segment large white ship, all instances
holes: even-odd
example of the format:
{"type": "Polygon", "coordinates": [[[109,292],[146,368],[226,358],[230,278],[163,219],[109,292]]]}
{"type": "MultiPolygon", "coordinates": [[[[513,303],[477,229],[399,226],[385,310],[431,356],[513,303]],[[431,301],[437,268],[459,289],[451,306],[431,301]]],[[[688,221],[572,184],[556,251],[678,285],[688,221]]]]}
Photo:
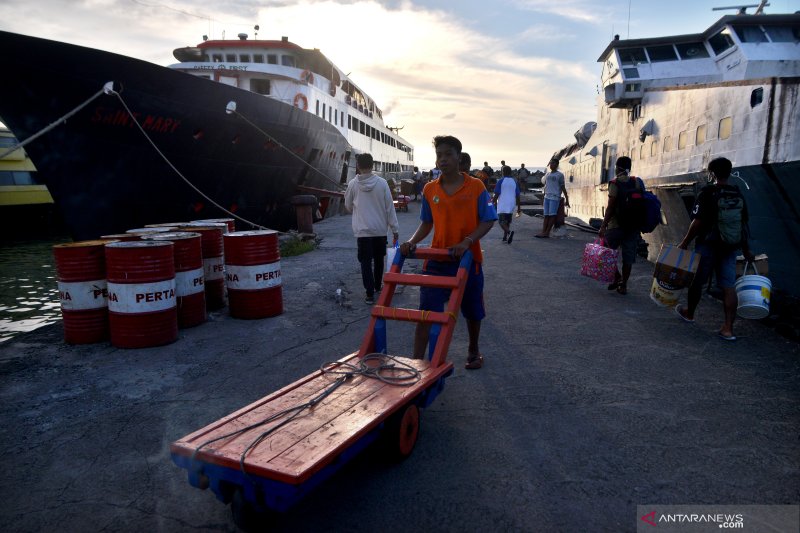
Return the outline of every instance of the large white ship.
{"type": "Polygon", "coordinates": [[[648,189],[654,191],[662,202],[664,224],[647,236],[651,261],[658,252],[660,243],[679,243],[689,225],[689,211],[700,188],[705,185],[707,162],[719,156],[732,160],[736,177],[730,180],[741,188],[750,210],[751,250],[769,255],[770,275],[775,288],[800,296],[800,204],[800,92],[800,14],[763,15],[763,1],[752,14],[725,15],[702,33],[663,37],[622,40],[615,38],[599,56],[602,69],[597,121],[588,123],[575,134],[576,142],[555,153],[560,159],[570,196],[570,215],[587,221],[604,216],[608,186],[617,156],[630,156],[633,161],[632,174],[642,177],[648,189]]]}
{"type": "Polygon", "coordinates": [[[167,68],[117,54],[0,31],[0,49],[12,51],[5,65],[7,73],[0,84],[0,117],[20,140],[31,140],[26,148],[76,239],[87,239],[147,224],[235,215],[248,222],[283,230],[295,225],[293,200],[317,202],[321,216],[337,212],[348,179],[355,175],[355,154],[372,152],[378,174],[398,180],[412,175],[414,150],[396,131],[384,124],[381,110],[372,99],[317,49],[305,49],[284,38],[277,40],[250,40],[245,33],[233,40],[205,40],[198,45],[174,50],[179,62],[167,68]],[[294,199],[298,195],[315,195],[316,199],[294,199]]]}

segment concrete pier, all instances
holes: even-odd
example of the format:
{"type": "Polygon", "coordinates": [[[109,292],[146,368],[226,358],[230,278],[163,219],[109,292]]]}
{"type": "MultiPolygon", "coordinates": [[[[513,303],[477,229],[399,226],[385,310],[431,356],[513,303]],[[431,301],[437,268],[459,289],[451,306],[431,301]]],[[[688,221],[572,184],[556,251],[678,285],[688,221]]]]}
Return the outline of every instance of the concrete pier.
{"type": "MultiPolygon", "coordinates": [[[[636,531],[638,504],[798,504],[800,498],[800,347],[759,322],[736,321],[737,343],[723,342],[715,333],[722,320],[721,303],[704,296],[694,325],[681,322],[671,309],[658,308],[648,297],[653,264],[637,262],[625,297],[579,274],[582,250],[593,235],[570,229],[562,239],[534,239],[542,220],[525,216],[513,219],[514,244],[503,244],[497,225],[484,240],[487,318],[482,325],[483,370],[466,371],[467,332],[461,317],[449,353],[457,368],[438,400],[422,413],[420,437],[412,457],[399,464],[387,464],[376,450],[366,452],[286,514],[271,518],[275,531],[531,531],[636,531]]],[[[180,340],[168,346],[134,350],[117,349],[108,344],[73,346],[64,344],[61,324],[48,326],[0,345],[0,453],[2,457],[0,524],[1,531],[236,531],[228,509],[209,491],[194,489],[169,457],[169,443],[236,410],[357,349],[369,321],[349,216],[338,216],[314,225],[322,241],[319,249],[305,255],[281,259],[285,313],[269,320],[235,320],[223,308],[204,325],[180,331],[180,340]],[[346,298],[337,302],[337,287],[346,298]]],[[[389,323],[390,353],[410,354],[412,325],[389,323]]],[[[419,203],[411,202],[409,213],[398,213],[402,240],[409,237],[418,223],[419,203]]],[[[419,289],[407,288],[394,298],[397,306],[416,307],[419,289]]]]}

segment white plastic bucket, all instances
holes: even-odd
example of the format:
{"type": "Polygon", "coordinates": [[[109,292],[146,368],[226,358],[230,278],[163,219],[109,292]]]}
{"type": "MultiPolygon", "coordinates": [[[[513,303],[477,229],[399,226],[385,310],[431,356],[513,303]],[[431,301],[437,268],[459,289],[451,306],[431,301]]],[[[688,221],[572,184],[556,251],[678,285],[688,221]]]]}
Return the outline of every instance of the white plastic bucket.
{"type": "Polygon", "coordinates": [[[674,307],[678,302],[683,288],[677,288],[654,277],[650,293],[651,300],[660,306],[669,307],[674,307]]]}
{"type": "Polygon", "coordinates": [[[769,308],[771,293],[771,282],[767,277],[756,274],[747,275],[748,266],[753,266],[754,271],[756,266],[751,263],[746,263],[743,273],[745,274],[736,281],[735,286],[738,299],[738,304],[737,313],[739,317],[746,319],[761,319],[769,316],[769,308]]]}

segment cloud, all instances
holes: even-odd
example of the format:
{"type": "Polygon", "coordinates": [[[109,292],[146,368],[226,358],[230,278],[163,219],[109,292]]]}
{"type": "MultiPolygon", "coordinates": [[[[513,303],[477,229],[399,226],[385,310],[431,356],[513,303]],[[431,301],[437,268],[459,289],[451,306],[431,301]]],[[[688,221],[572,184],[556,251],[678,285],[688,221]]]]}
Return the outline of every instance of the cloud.
{"type": "MultiPolygon", "coordinates": [[[[426,8],[408,1],[340,0],[261,1],[249,0],[188,1],[180,0],[87,0],[73,3],[65,0],[1,0],[0,5],[2,28],[121,53],[163,65],[173,64],[172,49],[199,43],[204,33],[211,38],[232,38],[241,31],[253,35],[253,25],[260,24],[259,39],[278,39],[283,36],[305,48],[318,48],[380,105],[387,125],[403,127],[402,134],[417,150],[419,166],[427,167],[432,164],[431,138],[445,130],[460,137],[478,159],[543,160],[572,138],[573,123],[592,120],[596,77],[583,62],[567,61],[548,52],[521,53],[520,40],[534,40],[546,26],[534,26],[517,35],[482,33],[480,38],[466,38],[474,33],[474,21],[459,18],[458,13],[426,8]],[[543,136],[537,123],[548,121],[549,129],[543,136]]],[[[545,3],[517,1],[527,9],[545,9],[545,3]]],[[[575,9],[583,3],[569,0],[567,6],[575,9]]],[[[566,41],[567,32],[555,32],[566,41]]]]}

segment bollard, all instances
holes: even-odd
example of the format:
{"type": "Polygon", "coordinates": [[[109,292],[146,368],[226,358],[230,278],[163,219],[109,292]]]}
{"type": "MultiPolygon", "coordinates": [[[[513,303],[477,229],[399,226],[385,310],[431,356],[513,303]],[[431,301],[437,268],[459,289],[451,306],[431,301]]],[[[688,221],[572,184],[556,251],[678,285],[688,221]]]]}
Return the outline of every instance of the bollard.
{"type": "Polygon", "coordinates": [[[291,203],[295,209],[297,220],[297,231],[303,233],[313,233],[313,212],[316,208],[318,204],[317,198],[313,195],[296,195],[291,198],[291,203]]]}

